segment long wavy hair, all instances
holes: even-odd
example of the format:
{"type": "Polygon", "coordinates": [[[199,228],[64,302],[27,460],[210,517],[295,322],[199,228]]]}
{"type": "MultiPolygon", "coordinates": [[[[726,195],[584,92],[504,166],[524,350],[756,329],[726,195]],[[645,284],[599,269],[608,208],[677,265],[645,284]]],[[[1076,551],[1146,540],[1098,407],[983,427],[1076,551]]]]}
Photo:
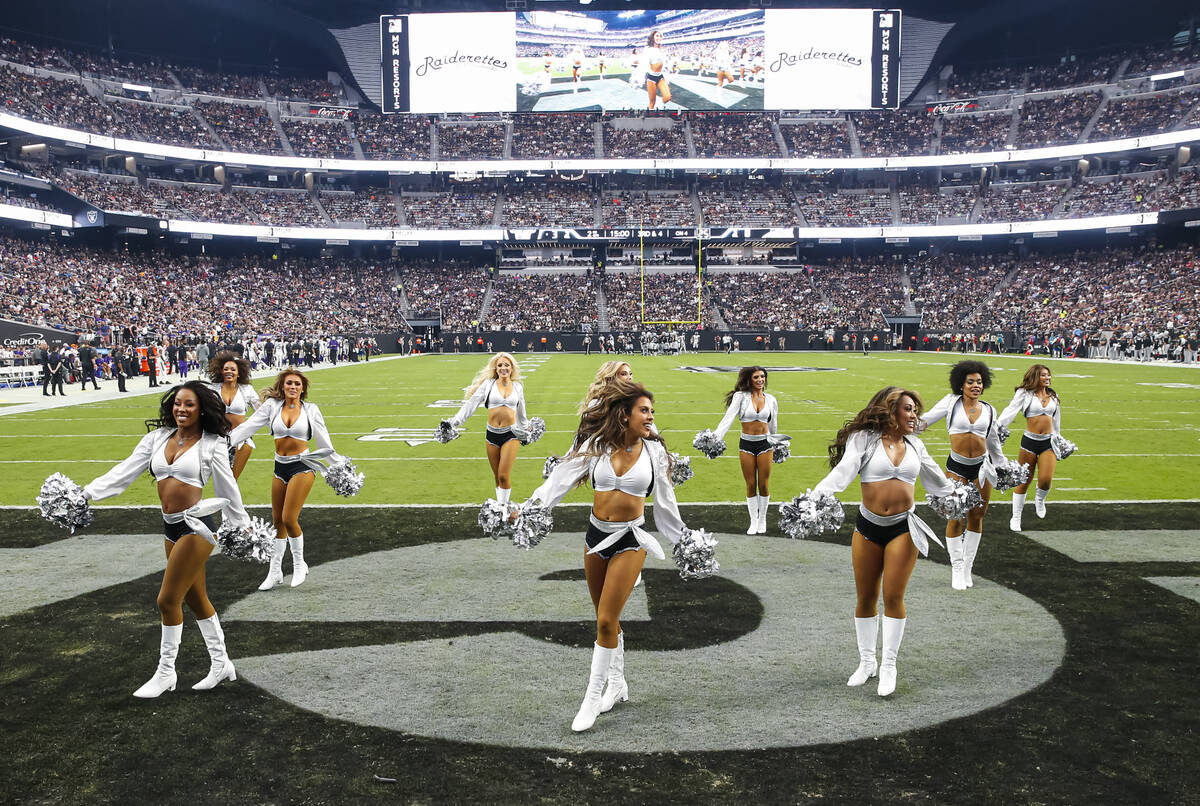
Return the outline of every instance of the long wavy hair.
{"type": "Polygon", "coordinates": [[[992,373],[985,363],[978,360],[970,359],[958,362],[952,367],[949,377],[949,383],[952,393],[961,395],[967,378],[971,374],[980,373],[984,389],[989,388],[992,382],[992,373]]]}
{"type": "Polygon", "coordinates": [[[603,363],[598,369],[593,380],[586,393],[584,398],[578,406],[577,413],[581,415],[586,411],[590,402],[599,397],[603,389],[617,379],[621,367],[630,366],[627,361],[617,360],[610,360],[603,363]]]}
{"type": "Polygon", "coordinates": [[[513,383],[520,381],[520,370],[514,357],[509,352],[498,352],[491,357],[483,368],[478,372],[470,385],[464,389],[464,399],[470,398],[487,380],[494,380],[498,378],[497,365],[502,358],[506,358],[510,363],[512,370],[510,378],[513,383]]]}
{"type": "Polygon", "coordinates": [[[846,445],[852,435],[860,431],[871,431],[885,434],[900,430],[899,415],[900,401],[905,395],[913,399],[918,419],[923,411],[923,402],[917,393],[900,387],[888,386],[877,392],[860,412],[846,422],[838,432],[833,443],[828,446],[828,453],[830,468],[836,467],[844,457],[846,445]]]}
{"type": "MultiPolygon", "coordinates": [[[[1035,363],[1030,366],[1025,373],[1020,384],[1014,387],[1014,391],[1023,389],[1035,394],[1040,384],[1040,375],[1043,370],[1052,372],[1048,366],[1040,363],[1035,363]]],[[[1046,387],[1049,394],[1055,398],[1059,398],[1053,387],[1046,387]]]]}
{"type": "Polygon", "coordinates": [[[261,390],[260,395],[261,400],[275,399],[284,400],[283,386],[285,379],[289,376],[295,376],[301,378],[302,388],[300,396],[301,401],[306,400],[310,382],[306,375],[294,367],[288,367],[281,371],[271,385],[261,390]]]}
{"type": "Polygon", "coordinates": [[[251,370],[249,361],[233,352],[225,350],[217,353],[209,362],[207,368],[207,374],[211,382],[218,384],[223,384],[223,368],[226,363],[232,362],[236,364],[238,372],[236,381],[238,385],[249,384],[251,380],[251,370]]]}
{"type": "Polygon", "coordinates": [[[225,417],[225,405],[219,394],[200,380],[190,380],[169,390],[161,397],[157,418],[145,420],[148,432],[161,427],[176,428],[175,418],[172,411],[178,393],[182,390],[190,390],[196,395],[199,405],[199,424],[202,431],[224,437],[230,432],[231,427],[225,417]]]}
{"type": "MultiPolygon", "coordinates": [[[[750,393],[753,391],[752,384],[752,378],[754,373],[761,370],[764,374],[764,381],[768,380],[768,374],[766,368],[756,365],[744,367],[740,370],[734,387],[726,394],[724,405],[727,407],[731,404],[734,396],[738,392],[745,392],[750,393]]],[[[764,383],[764,393],[766,389],[766,383],[764,383]]]]}
{"type": "MultiPolygon", "coordinates": [[[[597,404],[585,410],[581,416],[575,439],[575,446],[569,455],[581,455],[598,456],[624,447],[624,438],[628,420],[637,401],[644,396],[654,402],[653,394],[639,383],[616,379],[602,389],[596,398],[597,404]],[[586,444],[588,449],[580,450],[586,444]]],[[[643,439],[657,442],[666,447],[665,440],[658,434],[651,434],[643,439]]]]}

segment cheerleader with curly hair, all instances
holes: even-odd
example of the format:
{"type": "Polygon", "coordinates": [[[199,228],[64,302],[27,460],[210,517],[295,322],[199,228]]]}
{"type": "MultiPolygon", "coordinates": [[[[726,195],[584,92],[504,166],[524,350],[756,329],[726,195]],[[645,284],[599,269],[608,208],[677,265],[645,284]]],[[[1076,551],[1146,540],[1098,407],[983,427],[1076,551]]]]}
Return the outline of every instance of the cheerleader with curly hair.
{"type": "MultiPolygon", "coordinates": [[[[244,422],[248,416],[259,404],[258,397],[251,383],[250,362],[231,351],[221,351],[208,362],[207,371],[211,388],[219,394],[225,406],[225,417],[232,429],[244,422]]],[[[240,477],[255,446],[253,439],[248,439],[244,443],[232,445],[232,466],[235,479],[240,477]]]]}

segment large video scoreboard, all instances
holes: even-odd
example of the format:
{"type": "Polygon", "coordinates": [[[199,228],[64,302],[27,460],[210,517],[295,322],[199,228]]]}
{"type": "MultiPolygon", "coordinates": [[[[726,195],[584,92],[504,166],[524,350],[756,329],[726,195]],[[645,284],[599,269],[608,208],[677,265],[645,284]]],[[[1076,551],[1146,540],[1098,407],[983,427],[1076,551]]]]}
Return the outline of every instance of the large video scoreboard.
{"type": "Polygon", "coordinates": [[[897,108],[899,104],[899,60],[901,48],[901,11],[896,9],[684,9],[674,10],[496,12],[397,15],[380,17],[382,108],[385,113],[560,112],[635,109],[688,110],[841,109],[897,108]]]}

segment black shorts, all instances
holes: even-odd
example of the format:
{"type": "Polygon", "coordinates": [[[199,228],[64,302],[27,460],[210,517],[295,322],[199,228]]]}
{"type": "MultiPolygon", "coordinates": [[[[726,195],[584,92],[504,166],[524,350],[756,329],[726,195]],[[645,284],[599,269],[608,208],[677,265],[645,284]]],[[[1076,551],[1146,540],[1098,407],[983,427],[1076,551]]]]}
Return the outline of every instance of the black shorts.
{"type": "MultiPolygon", "coordinates": [[[[611,560],[616,554],[626,551],[641,549],[641,546],[631,530],[613,544],[596,554],[606,560],[611,560]]],[[[589,550],[607,538],[609,534],[590,523],[585,536],[585,542],[589,550]]]]}
{"type": "Polygon", "coordinates": [[[1031,437],[1027,434],[1023,434],[1020,443],[1020,448],[1027,451],[1037,457],[1042,453],[1052,449],[1051,439],[1038,440],[1031,437]]]}
{"type": "MultiPolygon", "coordinates": [[[[164,520],[163,527],[165,539],[169,542],[174,543],[184,535],[194,533],[186,521],[181,521],[177,523],[169,523],[164,520]]],[[[214,515],[209,515],[199,518],[209,530],[215,533],[217,529],[214,515]]]]}
{"type": "Polygon", "coordinates": [[[502,431],[494,431],[489,428],[486,432],[486,442],[497,447],[501,447],[509,441],[519,439],[512,432],[510,428],[507,428],[502,431]]]}
{"type": "Polygon", "coordinates": [[[274,477],[287,484],[294,476],[303,473],[314,473],[316,472],[301,461],[291,462],[281,462],[277,459],[274,464],[274,477]]]}
{"type": "Polygon", "coordinates": [[[869,541],[884,548],[892,539],[909,532],[907,517],[894,524],[886,526],[878,525],[866,519],[860,511],[857,517],[855,529],[869,541]]]}
{"type": "Polygon", "coordinates": [[[946,459],[946,469],[951,472],[969,481],[977,481],[982,467],[982,462],[975,464],[968,464],[960,462],[951,456],[946,459]]]}
{"type": "Polygon", "coordinates": [[[744,436],[739,439],[739,451],[744,452],[755,456],[769,451],[773,451],[774,447],[769,440],[765,439],[761,440],[748,440],[744,436]]]}
{"type": "Polygon", "coordinates": [[[645,75],[646,80],[652,82],[657,83],[663,79],[663,73],[651,73],[647,72],[645,75]]]}

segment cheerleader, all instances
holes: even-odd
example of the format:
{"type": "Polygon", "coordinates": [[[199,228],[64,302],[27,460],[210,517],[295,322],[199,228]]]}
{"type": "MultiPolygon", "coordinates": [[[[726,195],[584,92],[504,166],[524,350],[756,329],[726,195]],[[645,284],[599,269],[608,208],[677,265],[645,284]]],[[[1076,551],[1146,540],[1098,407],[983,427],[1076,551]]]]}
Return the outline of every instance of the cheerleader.
{"type": "MultiPolygon", "coordinates": [[[[1045,502],[1049,493],[1057,459],[1051,445],[1051,435],[1061,433],[1061,407],[1057,394],[1051,386],[1052,374],[1050,368],[1042,364],[1032,364],[1025,373],[1009,405],[999,415],[998,424],[1007,427],[1020,412],[1026,417],[1026,428],[1021,439],[1018,460],[1020,464],[1029,466],[1031,480],[1036,468],[1037,484],[1035,503],[1035,514],[1044,519],[1046,512],[1045,502]]],[[[1012,502],[1012,515],[1009,526],[1014,533],[1022,530],[1022,511],[1026,498],[1029,481],[1014,488],[1012,502]]]]}
{"type": "Polygon", "coordinates": [[[641,62],[645,71],[645,85],[648,96],[648,110],[654,110],[658,97],[661,96],[664,108],[671,99],[671,90],[664,73],[666,56],[661,47],[662,36],[660,31],[654,30],[648,37],[647,46],[641,54],[641,62]]]}
{"type": "Polygon", "coordinates": [[[749,366],[741,369],[734,387],[725,397],[726,412],[715,432],[716,439],[723,439],[736,417],[743,426],[739,442],[739,457],[742,473],[746,483],[746,503],[750,518],[750,525],[745,534],[761,534],[766,532],[766,516],[769,505],[769,479],[774,456],[774,445],[769,437],[778,433],[778,405],[774,396],[766,392],[767,372],[762,366],[749,366]]]}
{"type": "Polygon", "coordinates": [[[735,80],[732,74],[732,58],[727,46],[723,42],[717,49],[715,58],[716,64],[716,72],[718,84],[718,88],[722,88],[725,83],[731,83],[735,80]]]}
{"type": "Polygon", "coordinates": [[[579,84],[581,80],[581,72],[583,68],[584,55],[581,47],[577,45],[572,50],[569,57],[572,71],[572,77],[573,93],[577,93],[579,84]]]}
{"type": "Polygon", "coordinates": [[[236,670],[228,656],[220,621],[206,593],[205,562],[216,544],[213,514],[220,509],[224,522],[243,527],[250,523],[228,461],[228,423],[223,415],[224,407],[218,395],[198,379],[173,388],[161,398],[158,417],[147,424],[155,428],[142,439],[128,458],[83,488],[88,500],[99,501],[125,491],[147,469],[154,477],[161,503],[167,562],[157,599],[161,620],[160,658],[155,674],[132,695],[141,698],[153,698],[176,688],[175,662],[181,640],[184,601],[194,615],[211,657],[209,674],[191,688],[209,690],[225,680],[236,680],[236,670]],[[203,488],[211,478],[216,498],[201,501],[203,488]]]}
{"type": "Polygon", "coordinates": [[[620,624],[621,612],[643,567],[647,551],[662,560],[666,556],[657,541],[642,529],[646,497],[653,494],[656,527],[674,544],[680,540],[686,528],[678,513],[665,442],[653,429],[653,395],[638,383],[614,378],[583,413],[573,449],[528,500],[551,509],[579,482],[590,480],[594,493],[589,527],[585,537],[584,569],[597,620],[589,681],[582,704],[571,725],[575,732],[591,729],[598,715],[629,699],[629,689],[624,676],[624,638],[620,624]]]}
{"type": "MultiPolygon", "coordinates": [[[[249,412],[258,406],[258,397],[250,383],[250,362],[229,351],[221,351],[209,361],[207,371],[210,382],[208,386],[219,394],[225,406],[225,417],[232,429],[244,422],[249,412]]],[[[235,479],[239,478],[244,469],[255,446],[253,439],[247,439],[243,444],[233,444],[232,467],[235,479]]]]}
{"type": "Polygon", "coordinates": [[[631,89],[641,90],[645,85],[645,72],[642,57],[637,48],[634,48],[630,58],[627,63],[630,69],[629,84],[631,89]]]}
{"type": "Polygon", "coordinates": [[[942,496],[951,493],[954,487],[914,433],[923,407],[918,394],[891,385],[877,392],[864,409],[842,427],[828,450],[832,470],[814,489],[814,493],[837,493],[845,490],[857,475],[861,480],[862,502],[852,538],[852,559],[857,599],[854,619],[861,662],[846,684],[858,687],[879,673],[878,695],[886,696],[895,692],[897,673],[896,661],[906,623],[905,591],[919,553],[928,554],[928,540],[938,538],[915,513],[914,484],[919,476],[926,490],[942,496]],[[877,609],[881,588],[884,602],[882,665],[876,664],[877,609]]]}
{"type": "Polygon", "coordinates": [[[501,352],[492,356],[467,389],[463,405],[450,421],[452,426],[459,429],[481,404],[487,409],[486,442],[486,453],[494,475],[496,500],[507,505],[511,496],[511,473],[521,441],[511,428],[515,425],[524,426],[528,420],[519,368],[511,353],[501,352]]]}
{"type": "Polygon", "coordinates": [[[983,518],[986,513],[995,476],[994,467],[1004,463],[996,412],[992,406],[981,399],[983,391],[991,386],[991,370],[980,360],[965,360],[953,365],[949,377],[951,392],[921,417],[919,431],[946,417],[950,441],[950,453],[946,463],[947,475],[952,479],[966,483],[974,483],[980,491],[984,503],[970,511],[965,522],[961,520],[948,520],[946,530],[946,546],[951,560],[952,588],[962,590],[973,586],[972,568],[980,544],[983,518]]]}
{"type": "Polygon", "coordinates": [[[333,462],[345,460],[334,450],[322,413],[317,405],[306,401],[310,381],[301,371],[289,367],[280,372],[272,385],[261,392],[262,402],[250,417],[233,429],[229,438],[233,445],[241,444],[269,423],[275,446],[274,471],[271,494],[273,523],[276,533],[268,574],[257,589],[264,592],[283,582],[282,564],[285,551],[290,547],[293,560],[291,587],[297,587],[306,580],[309,568],[304,559],[304,537],[299,521],[300,512],[315,480],[315,474],[324,470],[320,460],[326,458],[333,462]],[[309,443],[315,441],[319,450],[310,453],[309,443]]]}

